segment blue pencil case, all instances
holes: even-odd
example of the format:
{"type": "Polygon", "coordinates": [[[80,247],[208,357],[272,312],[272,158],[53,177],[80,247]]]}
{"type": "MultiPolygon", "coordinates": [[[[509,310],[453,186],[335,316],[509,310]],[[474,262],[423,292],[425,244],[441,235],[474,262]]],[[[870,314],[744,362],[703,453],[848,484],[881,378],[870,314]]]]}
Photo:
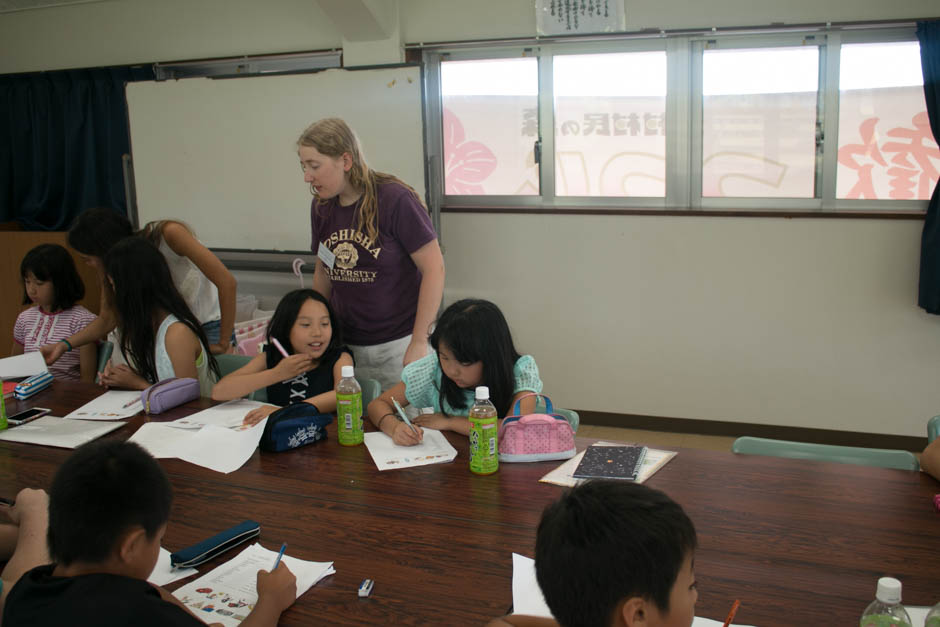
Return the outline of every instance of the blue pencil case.
{"type": "Polygon", "coordinates": [[[176,568],[191,567],[199,565],[244,542],[260,535],[260,524],[254,521],[246,520],[238,525],[187,548],[171,554],[170,558],[172,567],[176,568]]]}
{"type": "Polygon", "coordinates": [[[14,391],[14,398],[20,400],[24,400],[29,398],[48,387],[52,382],[54,378],[51,373],[45,372],[27,378],[15,386],[14,391]]]}

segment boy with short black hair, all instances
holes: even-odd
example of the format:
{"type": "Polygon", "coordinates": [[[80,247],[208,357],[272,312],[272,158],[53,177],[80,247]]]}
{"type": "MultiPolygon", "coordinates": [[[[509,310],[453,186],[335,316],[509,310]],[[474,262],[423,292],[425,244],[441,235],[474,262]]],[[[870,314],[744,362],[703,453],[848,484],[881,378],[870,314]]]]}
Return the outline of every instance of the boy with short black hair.
{"type": "MultiPolygon", "coordinates": [[[[680,506],[661,491],[628,482],[594,480],[572,489],[545,510],[537,531],[535,564],[537,580],[553,616],[564,627],[608,627],[613,626],[690,627],[698,594],[693,570],[696,536],[693,524],[680,506]]],[[[511,615],[490,623],[493,627],[506,624],[523,627],[557,624],[553,620],[511,615]]]]}
{"type": "MultiPolygon", "coordinates": [[[[57,471],[50,490],[48,543],[53,564],[37,567],[25,574],[9,593],[3,615],[6,625],[42,625],[75,624],[155,626],[175,625],[201,627],[205,624],[189,612],[174,596],[146,581],[157,561],[170,510],[172,495],[169,481],[159,464],[137,444],[110,439],[83,445],[57,471]]],[[[295,578],[283,563],[272,573],[258,571],[257,582],[259,600],[251,614],[241,623],[246,627],[276,624],[281,612],[294,603],[296,592],[295,578]]]]}

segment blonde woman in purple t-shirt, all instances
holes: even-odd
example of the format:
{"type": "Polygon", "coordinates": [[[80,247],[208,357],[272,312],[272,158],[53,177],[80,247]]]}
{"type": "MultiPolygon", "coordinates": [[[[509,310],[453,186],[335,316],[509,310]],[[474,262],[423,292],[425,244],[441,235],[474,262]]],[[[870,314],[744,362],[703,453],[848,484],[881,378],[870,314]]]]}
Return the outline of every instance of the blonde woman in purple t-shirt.
{"type": "Polygon", "coordinates": [[[379,380],[384,390],[399,381],[403,366],[424,356],[428,350],[427,339],[442,298],[445,272],[443,258],[428,212],[415,191],[393,175],[373,171],[366,165],[357,137],[342,119],[327,117],[308,127],[297,141],[298,153],[305,180],[314,196],[311,206],[311,249],[318,257],[313,280],[314,288],[329,298],[343,326],[343,335],[355,358],[357,376],[379,380]]]}

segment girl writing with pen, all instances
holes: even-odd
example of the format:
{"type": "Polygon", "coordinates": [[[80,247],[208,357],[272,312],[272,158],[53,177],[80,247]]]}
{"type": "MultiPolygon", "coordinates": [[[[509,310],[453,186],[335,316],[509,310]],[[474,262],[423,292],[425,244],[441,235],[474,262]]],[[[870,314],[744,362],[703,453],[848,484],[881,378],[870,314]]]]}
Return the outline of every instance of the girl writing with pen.
{"type": "MultiPolygon", "coordinates": [[[[423,439],[422,428],[453,431],[469,435],[469,415],[475,388],[480,385],[488,385],[491,399],[501,417],[509,415],[516,400],[530,392],[541,393],[542,384],[534,357],[517,353],[506,320],[497,306],[486,300],[466,299],[452,304],[441,315],[430,338],[432,353],[406,366],[402,373],[402,380],[368,405],[368,415],[373,424],[400,445],[416,445],[423,439]],[[414,427],[398,419],[396,404],[433,408],[433,414],[421,414],[413,420],[414,427]]],[[[534,397],[521,402],[521,414],[534,413],[536,401],[534,397]]]]}

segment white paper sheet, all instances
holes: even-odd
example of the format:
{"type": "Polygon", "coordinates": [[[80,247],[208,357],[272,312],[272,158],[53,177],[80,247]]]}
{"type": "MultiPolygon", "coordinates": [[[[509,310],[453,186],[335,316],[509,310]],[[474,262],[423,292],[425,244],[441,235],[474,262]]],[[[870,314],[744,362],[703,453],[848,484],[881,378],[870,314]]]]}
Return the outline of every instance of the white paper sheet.
{"type": "MultiPolygon", "coordinates": [[[[173,594],[206,623],[219,622],[228,627],[235,627],[249,614],[257,601],[256,576],[258,570],[271,570],[279,552],[265,549],[256,543],[243,550],[237,557],[214,569],[202,577],[179,588],[173,594]]],[[[281,559],[296,577],[297,598],[323,578],[334,573],[333,562],[312,562],[293,558],[285,554],[281,559]]]]}
{"type": "Polygon", "coordinates": [[[186,578],[198,573],[197,569],[191,567],[174,569],[171,564],[171,553],[166,549],[161,546],[159,557],[156,565],[147,580],[150,583],[159,586],[163,586],[175,581],[186,578]]]}
{"type": "Polygon", "coordinates": [[[904,606],[909,616],[912,620],[912,625],[917,626],[924,625],[928,614],[931,608],[918,606],[904,606]]]}
{"type": "MultiPolygon", "coordinates": [[[[584,451],[582,451],[542,477],[539,481],[572,488],[585,480],[573,478],[574,472],[584,456],[584,451]]],[[[643,483],[676,455],[675,451],[667,451],[647,447],[647,452],[635,483],[643,483]]],[[[625,444],[618,442],[597,442],[593,445],[604,446],[619,446],[625,444]]]]}
{"type": "Polygon", "coordinates": [[[47,367],[41,353],[38,350],[20,355],[0,359],[0,379],[7,380],[24,378],[38,374],[47,372],[47,367]]]}
{"type": "Polygon", "coordinates": [[[239,469],[251,456],[257,447],[267,421],[266,418],[254,426],[244,429],[234,429],[211,425],[206,426],[198,431],[188,433],[189,437],[174,456],[182,460],[226,474],[239,469]]]}
{"type": "Polygon", "coordinates": [[[518,614],[543,617],[552,617],[536,578],[534,560],[513,552],[513,576],[512,583],[513,605],[513,613],[518,614]]]}
{"type": "Polygon", "coordinates": [[[145,449],[155,458],[175,458],[193,436],[194,432],[171,427],[164,423],[144,423],[128,440],[136,443],[145,449]]]}
{"type": "Polygon", "coordinates": [[[118,420],[130,417],[140,412],[143,408],[140,399],[140,391],[126,391],[110,390],[101,395],[75,410],[64,417],[68,419],[95,420],[118,420]]]}
{"type": "Polygon", "coordinates": [[[390,437],[381,432],[370,432],[364,434],[364,442],[379,470],[398,469],[453,461],[458,453],[438,430],[423,429],[423,442],[415,446],[397,446],[390,437]]]}
{"type": "MultiPolygon", "coordinates": [[[[513,613],[518,614],[551,618],[552,615],[546,603],[537,581],[533,559],[513,553],[513,580],[512,584],[513,594],[513,613]]],[[[705,618],[695,616],[691,627],[722,627],[724,621],[705,618]]],[[[733,624],[732,627],[749,627],[741,625],[733,624]]]]}
{"type": "Polygon", "coordinates": [[[199,429],[208,425],[229,428],[240,428],[246,415],[254,408],[271,404],[245,399],[236,399],[201,411],[175,421],[163,423],[176,428],[189,429],[199,429]]]}
{"type": "Polygon", "coordinates": [[[34,444],[73,449],[83,444],[121,427],[123,423],[100,423],[76,420],[71,420],[47,415],[19,426],[9,428],[0,432],[0,440],[34,444]]]}

